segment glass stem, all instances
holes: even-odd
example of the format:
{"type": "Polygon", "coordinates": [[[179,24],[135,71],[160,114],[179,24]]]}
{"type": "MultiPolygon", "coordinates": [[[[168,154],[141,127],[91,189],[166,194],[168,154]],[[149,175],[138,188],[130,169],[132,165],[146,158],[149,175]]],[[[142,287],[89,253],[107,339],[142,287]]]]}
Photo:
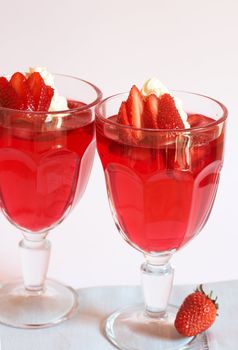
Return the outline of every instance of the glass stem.
{"type": "Polygon", "coordinates": [[[21,257],[22,271],[24,284],[26,290],[30,292],[34,292],[38,293],[44,291],[44,284],[47,273],[48,267],[51,248],[51,244],[46,238],[48,232],[40,233],[27,233],[23,232],[24,237],[19,244],[21,257]]]}
{"type": "Polygon", "coordinates": [[[166,311],[173,284],[174,270],[170,263],[170,259],[173,252],[165,252],[155,256],[145,255],[146,261],[142,264],[141,269],[142,287],[144,296],[145,304],[146,311],[149,316],[154,317],[166,317],[166,311]]]}

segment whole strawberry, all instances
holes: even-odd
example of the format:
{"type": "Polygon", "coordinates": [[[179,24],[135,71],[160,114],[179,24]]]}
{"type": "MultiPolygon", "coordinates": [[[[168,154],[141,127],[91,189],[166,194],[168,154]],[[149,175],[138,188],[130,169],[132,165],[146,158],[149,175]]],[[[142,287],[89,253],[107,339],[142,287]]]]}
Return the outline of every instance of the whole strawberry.
{"type": "Polygon", "coordinates": [[[177,314],[175,321],[175,326],[177,330],[181,335],[191,337],[189,336],[194,336],[204,331],[210,327],[214,322],[216,318],[218,309],[217,298],[212,299],[212,292],[208,295],[206,295],[201,284],[195,291],[195,292],[186,297],[177,314]]]}

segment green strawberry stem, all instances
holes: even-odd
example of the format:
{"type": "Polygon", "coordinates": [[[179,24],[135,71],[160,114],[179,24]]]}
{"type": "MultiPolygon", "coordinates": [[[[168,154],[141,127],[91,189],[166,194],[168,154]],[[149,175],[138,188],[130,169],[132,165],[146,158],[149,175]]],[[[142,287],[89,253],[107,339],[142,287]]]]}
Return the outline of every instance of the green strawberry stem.
{"type": "MultiPolygon", "coordinates": [[[[209,291],[211,292],[208,294],[206,294],[203,288],[203,284],[200,284],[195,290],[195,292],[200,292],[202,293],[209,299],[213,302],[217,310],[219,309],[219,304],[217,302],[218,297],[217,296],[213,299],[212,300],[213,291],[209,291]]],[[[217,312],[217,316],[219,315],[217,312]]]]}

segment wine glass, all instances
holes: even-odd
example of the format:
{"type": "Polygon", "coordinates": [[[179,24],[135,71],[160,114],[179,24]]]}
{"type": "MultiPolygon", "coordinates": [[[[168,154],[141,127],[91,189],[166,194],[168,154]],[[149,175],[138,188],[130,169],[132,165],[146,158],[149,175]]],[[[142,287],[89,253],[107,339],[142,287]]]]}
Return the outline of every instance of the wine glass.
{"type": "Polygon", "coordinates": [[[94,109],[101,97],[101,91],[91,83],[74,77],[63,75],[55,75],[55,83],[61,94],[67,98],[69,110],[50,112],[39,112],[15,110],[0,107],[0,195],[2,211],[10,222],[22,232],[23,238],[19,244],[21,256],[23,279],[4,285],[0,288],[0,322],[9,325],[22,328],[39,328],[53,325],[69,318],[75,313],[78,307],[78,300],[76,291],[53,280],[46,280],[51,247],[50,243],[46,238],[50,230],[59,224],[68,214],[82,195],[87,184],[94,158],[95,146],[94,109]]]}
{"type": "Polygon", "coordinates": [[[106,335],[113,344],[124,350],[161,349],[165,350],[188,349],[198,345],[201,339],[181,337],[173,326],[178,307],[167,305],[172,287],[174,271],[169,261],[175,252],[190,241],[204,226],[211,211],[217,190],[220,172],[223,162],[223,150],[227,109],[223,104],[211,98],[194,93],[174,91],[174,95],[182,100],[192,128],[186,129],[168,129],[170,130],[137,128],[117,123],[117,114],[121,104],[128,97],[128,93],[115,95],[100,102],[96,108],[96,125],[97,147],[104,171],[111,211],[117,227],[125,241],[144,254],[145,260],[141,267],[142,286],[145,305],[136,305],[114,312],[106,321],[106,335]]]}

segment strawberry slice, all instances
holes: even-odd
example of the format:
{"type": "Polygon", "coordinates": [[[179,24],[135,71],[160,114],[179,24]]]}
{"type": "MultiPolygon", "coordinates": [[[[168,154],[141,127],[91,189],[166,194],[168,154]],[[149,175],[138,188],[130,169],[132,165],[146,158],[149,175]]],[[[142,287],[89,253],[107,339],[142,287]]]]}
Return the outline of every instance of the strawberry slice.
{"type": "Polygon", "coordinates": [[[0,106],[8,108],[20,110],[18,109],[24,109],[24,107],[18,96],[16,92],[9,82],[5,77],[0,77],[0,106]]]}
{"type": "Polygon", "coordinates": [[[17,72],[11,76],[10,84],[14,89],[18,96],[22,104],[22,109],[27,110],[35,110],[32,97],[28,86],[27,81],[25,77],[22,73],[17,72]]]}
{"type": "MultiPolygon", "coordinates": [[[[138,88],[134,85],[131,89],[128,98],[126,102],[122,102],[117,118],[118,123],[129,126],[140,128],[142,127],[142,115],[144,107],[144,104],[142,96],[138,88]]],[[[141,139],[143,135],[142,135],[141,131],[127,129],[119,131],[120,137],[125,141],[135,144],[141,139]]]]}
{"type": "Polygon", "coordinates": [[[54,89],[49,86],[46,85],[43,79],[39,73],[35,72],[31,74],[27,80],[27,82],[28,86],[33,98],[33,104],[36,111],[48,111],[54,93],[54,89]]]}
{"type": "Polygon", "coordinates": [[[42,99],[41,97],[38,108],[39,111],[48,111],[54,94],[54,89],[52,87],[45,85],[46,91],[46,93],[44,97],[42,95],[42,99]]]}
{"type": "Polygon", "coordinates": [[[154,94],[152,94],[148,96],[145,101],[145,106],[143,116],[143,123],[145,128],[158,128],[157,115],[158,117],[158,99],[156,95],[154,94]]]}
{"type": "MultiPolygon", "coordinates": [[[[117,122],[123,125],[130,126],[127,110],[127,102],[123,101],[120,107],[120,109],[117,118],[117,122]]],[[[134,144],[136,140],[135,141],[134,135],[132,130],[126,128],[124,129],[120,128],[119,131],[119,136],[122,141],[127,143],[131,143],[132,142],[134,144]]]]}
{"type": "Polygon", "coordinates": [[[126,102],[122,102],[122,104],[121,104],[117,119],[118,123],[125,125],[130,125],[127,113],[127,104],[126,102]]]}
{"type": "Polygon", "coordinates": [[[158,128],[161,129],[180,129],[184,128],[184,125],[182,120],[176,107],[174,100],[172,96],[168,94],[164,94],[159,98],[158,109],[158,128]]]}
{"type": "Polygon", "coordinates": [[[138,88],[134,85],[131,89],[127,101],[127,110],[128,118],[130,125],[139,128],[143,127],[142,126],[142,115],[144,107],[144,104],[142,96],[138,88]]]}

